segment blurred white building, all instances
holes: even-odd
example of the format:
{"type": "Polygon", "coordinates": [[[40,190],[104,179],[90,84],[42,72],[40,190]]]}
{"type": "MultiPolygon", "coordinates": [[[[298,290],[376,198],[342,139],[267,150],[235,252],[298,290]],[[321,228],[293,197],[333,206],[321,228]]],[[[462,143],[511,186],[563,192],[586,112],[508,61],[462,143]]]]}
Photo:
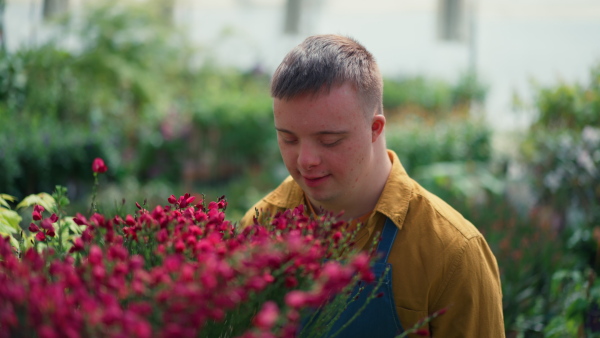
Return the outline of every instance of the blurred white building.
{"type": "MultiPolygon", "coordinates": [[[[490,87],[485,110],[487,121],[496,128],[505,130],[526,126],[530,117],[512,109],[512,97],[514,92],[529,99],[532,78],[542,85],[551,85],[560,81],[586,83],[591,66],[600,63],[600,0],[303,0],[175,0],[174,21],[187,28],[194,41],[217,54],[220,62],[245,68],[259,67],[271,73],[289,49],[311,34],[334,33],[352,36],[365,45],[379,61],[381,69],[385,76],[408,75],[422,75],[453,80],[472,66],[490,87]],[[451,29],[462,40],[450,41],[441,39],[451,29]]],[[[24,44],[35,43],[43,38],[44,27],[42,18],[44,3],[62,0],[6,0],[5,17],[5,42],[10,51],[24,44]]],[[[63,0],[71,10],[76,10],[82,2],[99,0],[63,0]]]]}

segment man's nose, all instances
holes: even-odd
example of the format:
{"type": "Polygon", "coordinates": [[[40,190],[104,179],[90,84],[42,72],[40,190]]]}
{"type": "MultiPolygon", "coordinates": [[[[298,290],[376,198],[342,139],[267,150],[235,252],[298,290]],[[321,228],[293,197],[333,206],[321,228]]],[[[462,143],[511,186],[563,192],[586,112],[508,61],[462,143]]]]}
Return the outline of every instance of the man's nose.
{"type": "Polygon", "coordinates": [[[301,143],[299,149],[298,160],[298,164],[301,168],[305,170],[309,170],[319,165],[321,160],[320,159],[320,155],[317,149],[312,145],[308,143],[301,143]]]}

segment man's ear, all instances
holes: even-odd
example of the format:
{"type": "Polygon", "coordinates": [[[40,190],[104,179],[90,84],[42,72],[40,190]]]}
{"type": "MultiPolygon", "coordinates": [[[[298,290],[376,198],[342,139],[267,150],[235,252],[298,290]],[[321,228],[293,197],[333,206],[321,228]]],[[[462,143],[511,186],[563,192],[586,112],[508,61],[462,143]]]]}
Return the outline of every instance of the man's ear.
{"type": "Polygon", "coordinates": [[[375,142],[383,133],[386,121],[385,116],[382,114],[378,114],[373,117],[373,118],[371,126],[372,134],[372,142],[375,142]]]}

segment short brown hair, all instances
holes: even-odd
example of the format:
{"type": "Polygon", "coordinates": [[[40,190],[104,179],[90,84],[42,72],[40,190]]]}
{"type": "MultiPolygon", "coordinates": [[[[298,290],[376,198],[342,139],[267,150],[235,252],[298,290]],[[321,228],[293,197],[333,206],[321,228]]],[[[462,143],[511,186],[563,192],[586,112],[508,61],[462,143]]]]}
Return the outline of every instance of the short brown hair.
{"type": "Polygon", "coordinates": [[[365,47],[352,38],[335,35],[315,35],[307,38],[300,44],[291,50],[285,57],[274,73],[271,83],[271,95],[275,98],[288,100],[302,94],[317,94],[328,91],[334,86],[338,86],[347,82],[352,84],[357,90],[364,105],[369,111],[376,107],[378,115],[383,113],[382,99],[383,81],[375,59],[365,47]]]}

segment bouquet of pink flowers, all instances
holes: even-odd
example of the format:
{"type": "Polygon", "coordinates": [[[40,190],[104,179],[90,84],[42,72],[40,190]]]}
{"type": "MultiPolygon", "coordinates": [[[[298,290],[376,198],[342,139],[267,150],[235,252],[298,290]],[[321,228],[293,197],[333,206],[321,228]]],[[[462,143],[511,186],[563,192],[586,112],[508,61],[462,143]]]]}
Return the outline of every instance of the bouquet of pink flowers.
{"type": "Polygon", "coordinates": [[[345,231],[346,224],[329,215],[316,218],[307,217],[301,207],[278,214],[265,224],[257,224],[241,229],[225,219],[226,200],[222,198],[207,203],[198,197],[187,194],[177,198],[171,194],[168,205],[149,208],[136,203],[138,210],[134,215],[108,217],[100,213],[94,213],[88,218],[79,214],[71,220],[81,228],[81,233],[71,237],[66,245],[56,235],[68,233],[59,225],[63,216],[38,205],[33,208],[33,222],[29,228],[37,244],[21,251],[15,249],[8,237],[0,237],[0,337],[28,336],[53,337],[272,337],[319,336],[328,331],[328,326],[347,303],[351,289],[357,280],[373,281],[370,254],[351,250],[354,233],[345,231]]]}

